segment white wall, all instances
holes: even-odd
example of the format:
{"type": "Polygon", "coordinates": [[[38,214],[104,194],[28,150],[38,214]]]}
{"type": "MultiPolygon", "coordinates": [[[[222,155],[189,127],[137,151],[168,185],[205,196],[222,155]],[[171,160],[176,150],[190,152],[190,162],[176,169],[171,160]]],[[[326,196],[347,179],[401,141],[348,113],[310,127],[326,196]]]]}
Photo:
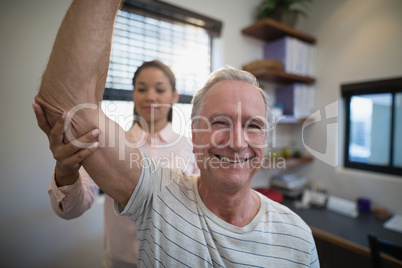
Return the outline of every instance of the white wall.
{"type": "MultiPolygon", "coordinates": [[[[81,218],[68,221],[60,219],[52,212],[46,192],[54,163],[45,137],[37,127],[31,104],[36,93],[59,25],[71,1],[38,0],[34,1],[17,1],[7,0],[0,2],[1,62],[0,82],[1,158],[0,217],[1,221],[0,238],[1,251],[0,266],[9,267],[99,267],[102,259],[102,237],[103,233],[102,204],[98,203],[81,218]]],[[[316,1],[311,9],[309,20],[301,20],[298,27],[317,37],[319,72],[317,78],[317,109],[339,98],[339,83],[401,75],[402,65],[402,37],[398,26],[402,25],[402,2],[398,0],[362,0],[334,1],[316,1]]],[[[203,1],[187,0],[170,0],[166,1],[222,20],[224,24],[222,36],[216,43],[220,49],[214,68],[227,64],[238,67],[252,60],[261,58],[263,42],[241,35],[240,30],[252,23],[252,11],[260,0],[207,0],[203,1]]],[[[359,195],[371,196],[376,203],[400,212],[402,185],[401,178],[363,173],[340,171],[317,160],[309,170],[311,178],[318,181],[336,195],[352,199],[359,195]]],[[[321,140],[325,135],[318,126],[310,140],[321,140]]]]}
{"type": "Polygon", "coordinates": [[[54,162],[48,147],[47,139],[37,126],[31,104],[40,84],[41,77],[47,62],[56,33],[70,1],[33,0],[18,1],[8,0],[0,2],[0,22],[1,44],[0,56],[1,60],[0,85],[1,158],[0,163],[1,176],[0,197],[0,217],[1,221],[0,238],[1,250],[0,267],[101,267],[103,255],[103,229],[102,204],[95,204],[93,208],[81,218],[67,221],[56,216],[51,209],[47,189],[53,169],[54,162]]]}
{"type": "MultiPolygon", "coordinates": [[[[301,30],[317,37],[318,68],[317,81],[316,109],[321,109],[340,98],[340,85],[346,83],[391,78],[402,75],[402,33],[401,29],[402,21],[402,1],[396,0],[350,0],[336,1],[324,0],[315,2],[309,10],[309,20],[299,20],[297,27],[301,30]]],[[[396,213],[402,213],[402,177],[383,175],[370,172],[358,172],[351,169],[344,169],[341,165],[335,168],[316,159],[308,175],[313,180],[329,190],[331,194],[352,200],[360,196],[371,198],[374,206],[382,206],[396,213]]],[[[324,153],[325,149],[326,130],[325,126],[326,122],[322,121],[311,129],[307,142],[311,145],[315,144],[317,149],[324,153]]],[[[342,121],[339,119],[340,134],[343,135],[342,121]]],[[[342,146],[341,138],[338,146],[342,146]]]]}

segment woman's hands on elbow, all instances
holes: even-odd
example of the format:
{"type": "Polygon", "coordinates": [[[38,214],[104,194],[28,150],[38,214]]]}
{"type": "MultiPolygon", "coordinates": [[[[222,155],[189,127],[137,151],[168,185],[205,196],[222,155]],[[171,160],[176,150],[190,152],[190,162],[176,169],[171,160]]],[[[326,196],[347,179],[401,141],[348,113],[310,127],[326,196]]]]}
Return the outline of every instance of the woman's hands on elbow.
{"type": "Polygon", "coordinates": [[[99,130],[97,129],[90,131],[74,140],[65,143],[63,140],[65,132],[65,125],[67,125],[70,119],[66,111],[56,122],[53,128],[48,124],[45,114],[39,104],[35,103],[32,106],[35,113],[38,125],[47,136],[49,141],[49,146],[55,160],[56,160],[55,175],[56,183],[58,187],[75,183],[79,176],[79,171],[82,161],[91,154],[99,147],[99,142],[95,140],[99,134],[99,130]]]}

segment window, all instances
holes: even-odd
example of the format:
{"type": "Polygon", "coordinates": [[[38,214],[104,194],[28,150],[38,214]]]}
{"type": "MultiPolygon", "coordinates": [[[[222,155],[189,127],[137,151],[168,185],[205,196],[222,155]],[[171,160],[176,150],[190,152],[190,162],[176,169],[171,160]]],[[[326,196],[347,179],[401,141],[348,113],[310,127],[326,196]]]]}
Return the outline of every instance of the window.
{"type": "Polygon", "coordinates": [[[391,79],[378,81],[360,83],[346,84],[341,86],[342,96],[345,102],[345,133],[344,156],[344,163],[345,167],[398,175],[402,175],[402,78],[391,79]]]}
{"type": "MultiPolygon", "coordinates": [[[[211,71],[211,51],[212,37],[220,35],[222,24],[221,22],[172,5],[158,1],[141,0],[133,1],[126,0],[122,9],[118,14],[116,18],[111,56],[102,107],[105,113],[121,125],[127,131],[132,125],[126,121],[133,115],[132,88],[132,78],[135,71],[143,62],[158,59],[171,67],[176,77],[176,85],[180,98],[174,110],[179,111],[188,111],[191,107],[190,103],[193,95],[203,84],[211,71]]],[[[173,126],[178,133],[184,134],[180,128],[189,118],[189,112],[175,112],[173,116],[173,126]]]]}

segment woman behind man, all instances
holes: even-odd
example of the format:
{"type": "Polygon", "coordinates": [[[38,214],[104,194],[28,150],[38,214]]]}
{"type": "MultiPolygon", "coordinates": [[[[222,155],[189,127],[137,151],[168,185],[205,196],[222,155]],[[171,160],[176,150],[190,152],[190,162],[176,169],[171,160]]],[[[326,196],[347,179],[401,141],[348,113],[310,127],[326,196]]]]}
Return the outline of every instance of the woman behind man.
{"type": "MultiPolygon", "coordinates": [[[[173,132],[171,123],[172,119],[172,104],[176,103],[179,97],[175,87],[175,76],[169,67],[159,61],[144,62],[136,71],[133,78],[133,99],[135,104],[134,113],[136,119],[131,129],[127,131],[128,136],[140,142],[140,148],[143,153],[155,159],[156,163],[167,164],[180,168],[190,174],[195,174],[199,173],[192,150],[192,146],[187,139],[173,132]]],[[[58,216],[66,219],[70,219],[78,217],[91,207],[98,192],[98,187],[79,163],[96,149],[97,143],[93,142],[88,148],[82,149],[62,142],[63,136],[62,124],[56,124],[52,130],[47,123],[45,116],[39,105],[33,104],[34,110],[40,127],[48,135],[51,150],[56,161],[55,171],[48,191],[53,209],[58,216]]],[[[104,267],[135,267],[137,263],[138,247],[135,224],[128,218],[117,216],[113,209],[113,200],[106,194],[104,206],[104,238],[105,252],[104,267]]],[[[86,134],[78,139],[87,142],[93,140],[99,134],[95,132],[86,134]]]]}

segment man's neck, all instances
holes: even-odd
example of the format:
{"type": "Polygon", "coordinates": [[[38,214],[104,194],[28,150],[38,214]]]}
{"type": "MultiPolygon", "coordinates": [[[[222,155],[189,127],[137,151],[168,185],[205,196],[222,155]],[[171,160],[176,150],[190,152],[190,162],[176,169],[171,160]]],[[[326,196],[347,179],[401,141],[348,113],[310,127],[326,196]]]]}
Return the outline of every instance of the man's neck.
{"type": "Polygon", "coordinates": [[[199,180],[198,185],[198,191],[201,198],[204,203],[211,212],[221,219],[231,224],[239,227],[243,227],[249,224],[254,218],[257,214],[260,208],[260,198],[254,191],[249,188],[243,190],[236,193],[227,193],[217,192],[216,189],[209,191],[199,180]]]}

